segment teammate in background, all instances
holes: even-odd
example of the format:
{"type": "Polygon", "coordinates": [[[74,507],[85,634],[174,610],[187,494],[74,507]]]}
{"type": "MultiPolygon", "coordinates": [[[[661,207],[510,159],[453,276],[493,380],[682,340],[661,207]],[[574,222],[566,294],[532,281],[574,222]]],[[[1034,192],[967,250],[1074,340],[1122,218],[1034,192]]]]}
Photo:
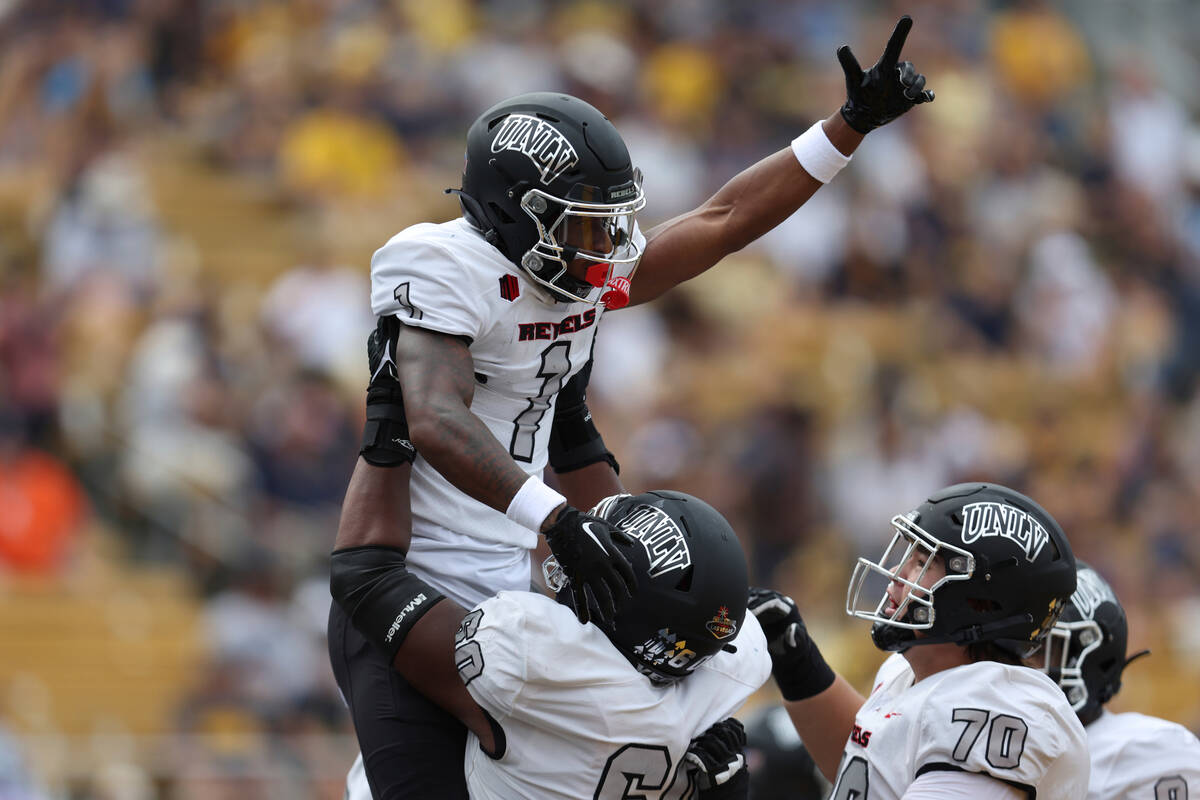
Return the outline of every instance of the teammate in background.
{"type": "Polygon", "coordinates": [[[1103,708],[1120,690],[1123,670],[1146,650],[1126,658],[1128,632],[1126,615],[1110,585],[1091,567],[1078,561],[1078,585],[1059,621],[1051,631],[1042,666],[1049,676],[1058,682],[1085,729],[1091,761],[1088,800],[1184,800],[1200,798],[1200,740],[1182,725],[1133,712],[1113,714],[1103,708]]]}
{"type": "MultiPolygon", "coordinates": [[[[346,632],[346,585],[331,612],[330,641],[344,649],[345,677],[359,671],[374,688],[347,694],[375,797],[463,797],[445,786],[448,764],[461,763],[466,731],[388,670],[409,629],[442,595],[469,609],[501,590],[523,590],[529,585],[530,555],[541,535],[571,583],[580,620],[610,620],[636,580],[605,520],[576,510],[620,489],[615,463],[580,402],[567,414],[556,397],[563,386],[581,377],[591,360],[595,332],[606,310],[647,301],[704,271],[784,221],[845,165],[865,134],[934,97],[911,63],[898,60],[912,20],[903,17],[877,63],[864,72],[847,46],[837,52],[846,77],[847,98],[842,107],[784,148],[738,174],[702,205],[643,234],[634,220],[645,202],[640,177],[617,130],[597,109],[567,94],[537,93],[511,98],[486,111],[468,130],[459,219],[441,224],[419,224],[402,231],[376,252],[372,262],[372,308],[385,324],[398,324],[393,359],[404,394],[372,390],[361,454],[369,463],[385,467],[417,458],[412,471],[412,536],[398,552],[396,536],[342,544],[366,547],[355,557],[374,559],[371,574],[385,575],[387,588],[360,609],[352,624],[376,648],[364,647],[346,632]],[[540,478],[547,461],[559,473],[567,497],[550,488],[540,478]],[[393,430],[406,406],[412,441],[393,430]]],[[[396,500],[373,495],[380,506],[362,505],[358,513],[377,514],[396,500]]],[[[347,495],[356,495],[355,474],[347,495]]]]}
{"type": "Polygon", "coordinates": [[[1084,730],[1060,690],[1040,671],[1021,664],[1040,648],[1075,588],[1075,563],[1069,544],[1056,521],[1030,498],[995,484],[954,485],[936,493],[911,512],[893,517],[894,536],[878,563],[860,558],[851,578],[847,598],[847,613],[873,622],[871,637],[879,649],[896,652],[882,664],[866,699],[827,666],[791,599],[767,590],[752,589],[751,606],[769,640],[774,673],[793,723],[824,774],[835,783],[832,800],[931,800],[935,798],[1082,800],[1087,792],[1089,768],[1084,730]],[[863,595],[867,580],[880,578],[887,583],[877,603],[863,595]]]}
{"type": "Polygon", "coordinates": [[[745,756],[750,775],[749,795],[755,800],[827,800],[831,784],[825,779],[798,735],[785,708],[779,703],[756,709],[754,714],[745,718],[746,745],[745,756]]]}
{"type": "MultiPolygon", "coordinates": [[[[465,773],[471,798],[560,798],[652,796],[658,798],[744,799],[749,780],[742,752],[746,737],[737,720],[726,719],[770,676],[770,662],[763,633],[746,608],[748,584],[744,557],[736,536],[722,516],[703,501],[680,493],[665,491],[607,497],[591,513],[611,525],[613,545],[630,561],[636,580],[636,595],[608,622],[580,626],[568,580],[552,555],[545,564],[547,584],[558,592],[558,600],[530,591],[504,591],[468,611],[450,599],[435,603],[408,634],[396,655],[395,668],[441,706],[451,711],[472,730],[465,755],[465,773]]],[[[369,539],[396,529],[396,520],[357,507],[373,494],[403,497],[407,492],[408,468],[384,469],[360,463],[357,470],[361,495],[347,500],[338,539],[369,539]]],[[[368,800],[371,791],[361,770],[354,770],[348,780],[347,799],[368,800]]]]}

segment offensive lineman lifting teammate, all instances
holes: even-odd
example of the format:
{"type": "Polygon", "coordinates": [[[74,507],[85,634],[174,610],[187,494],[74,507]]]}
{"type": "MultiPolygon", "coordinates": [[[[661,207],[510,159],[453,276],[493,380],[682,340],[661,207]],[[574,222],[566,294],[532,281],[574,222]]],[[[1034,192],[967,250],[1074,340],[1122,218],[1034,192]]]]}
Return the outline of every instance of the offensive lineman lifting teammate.
{"type": "MultiPolygon", "coordinates": [[[[464,216],[443,224],[417,224],[395,235],[372,259],[372,305],[384,329],[397,324],[394,364],[404,396],[374,381],[368,396],[368,418],[361,454],[369,464],[387,467],[412,461],[412,536],[342,541],[332,557],[330,644],[336,675],[350,706],[374,797],[466,797],[465,787],[447,786],[447,777],[462,766],[466,730],[390,669],[409,629],[443,596],[469,609],[501,590],[524,590],[529,586],[530,553],[542,534],[570,583],[579,620],[610,620],[637,580],[613,540],[611,522],[576,510],[620,491],[615,461],[594,429],[582,399],[597,326],[606,311],[649,300],[701,273],[785,220],[845,165],[865,134],[934,97],[910,62],[898,60],[912,20],[902,17],[877,63],[864,72],[847,46],[837,52],[846,77],[847,99],[841,108],[781,150],[735,176],[704,204],[643,234],[634,218],[645,202],[639,175],[616,128],[595,108],[566,94],[537,93],[511,98],[486,111],[469,129],[460,200],[464,216]],[[558,472],[566,498],[540,481],[547,462],[558,472]],[[556,403],[560,389],[575,379],[579,403],[556,403]],[[412,442],[393,429],[400,409],[407,410],[412,442]]],[[[396,500],[380,494],[357,513],[373,514],[396,500]]],[[[357,469],[347,499],[363,490],[357,469]]]]}
{"type": "MultiPolygon", "coordinates": [[[[736,535],[720,514],[697,498],[677,492],[659,491],[605,498],[591,512],[614,526],[613,543],[629,560],[637,580],[636,593],[609,622],[579,625],[569,584],[552,555],[544,565],[548,586],[557,592],[557,600],[529,591],[503,591],[469,611],[451,600],[438,603],[410,630],[395,659],[396,669],[470,728],[465,764],[454,765],[475,800],[614,798],[646,795],[665,800],[745,800],[749,779],[742,754],[745,738],[740,723],[728,718],[771,674],[766,642],[754,616],[746,613],[748,582],[744,556],[736,535]]],[[[402,521],[377,514],[359,514],[357,506],[375,492],[405,497],[409,470],[362,466],[359,483],[368,491],[347,500],[338,541],[404,525],[402,521]]],[[[348,778],[346,800],[369,800],[371,789],[357,767],[348,778]]],[[[457,784],[453,774],[442,776],[448,787],[457,784]]]]}

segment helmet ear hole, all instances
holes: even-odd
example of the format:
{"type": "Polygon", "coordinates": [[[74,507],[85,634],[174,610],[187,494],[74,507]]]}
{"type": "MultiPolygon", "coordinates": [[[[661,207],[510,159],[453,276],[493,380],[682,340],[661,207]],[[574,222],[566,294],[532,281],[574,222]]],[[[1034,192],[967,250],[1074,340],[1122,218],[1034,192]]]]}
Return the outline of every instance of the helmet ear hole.
{"type": "Polygon", "coordinates": [[[488,207],[495,219],[499,220],[503,224],[512,224],[516,221],[500,206],[493,202],[489,202],[488,207]]]}
{"type": "Polygon", "coordinates": [[[676,590],[685,592],[690,591],[692,584],[694,572],[694,568],[689,567],[676,585],[676,590]]]}
{"type": "Polygon", "coordinates": [[[968,598],[966,601],[972,610],[982,613],[986,613],[999,611],[1002,606],[993,600],[985,598],[968,598]]]}

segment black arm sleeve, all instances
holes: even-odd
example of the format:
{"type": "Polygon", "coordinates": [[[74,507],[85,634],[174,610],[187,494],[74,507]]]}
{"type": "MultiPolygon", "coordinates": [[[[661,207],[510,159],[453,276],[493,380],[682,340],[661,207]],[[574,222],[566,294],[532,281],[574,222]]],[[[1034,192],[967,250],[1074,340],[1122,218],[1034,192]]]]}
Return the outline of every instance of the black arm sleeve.
{"type": "Polygon", "coordinates": [[[369,545],[336,550],[331,555],[331,595],[364,638],[383,649],[391,661],[399,650],[407,633],[424,614],[445,596],[407,570],[403,551],[393,547],[369,545]]]}
{"type": "Polygon", "coordinates": [[[586,402],[586,391],[593,363],[590,358],[588,362],[563,388],[558,394],[549,444],[549,463],[555,472],[560,473],[573,471],[606,460],[619,475],[619,464],[611,452],[607,449],[599,432],[596,428],[586,402]]]}

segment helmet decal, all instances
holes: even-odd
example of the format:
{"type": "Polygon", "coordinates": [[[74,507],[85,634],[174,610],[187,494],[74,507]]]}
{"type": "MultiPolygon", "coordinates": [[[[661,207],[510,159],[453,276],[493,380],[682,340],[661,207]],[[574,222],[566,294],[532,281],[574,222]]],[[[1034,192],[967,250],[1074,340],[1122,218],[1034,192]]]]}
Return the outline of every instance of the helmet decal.
{"type": "Polygon", "coordinates": [[[683,533],[673,518],[661,509],[646,505],[640,505],[618,523],[617,527],[639,541],[644,547],[650,562],[649,577],[656,578],[673,570],[683,571],[692,565],[691,553],[683,533]]]}
{"type": "Polygon", "coordinates": [[[1043,525],[1030,514],[1015,506],[996,502],[979,502],[963,505],[963,523],[961,537],[964,544],[970,544],[982,537],[1001,536],[1012,540],[1022,548],[1028,561],[1035,561],[1049,539],[1049,534],[1043,525]]]}
{"type": "Polygon", "coordinates": [[[1066,606],[1066,601],[1061,598],[1054,598],[1048,602],[1046,613],[1031,634],[1031,638],[1038,639],[1043,637],[1043,632],[1048,631],[1059,621],[1066,606]]]}
{"type": "Polygon", "coordinates": [[[1093,569],[1079,569],[1077,576],[1078,583],[1076,591],[1071,597],[1071,602],[1079,612],[1084,619],[1093,619],[1096,611],[1104,601],[1119,605],[1115,594],[1109,585],[1093,569]]]}
{"type": "Polygon", "coordinates": [[[682,639],[668,628],[662,628],[641,644],[634,647],[633,652],[649,667],[671,667],[675,669],[690,671],[700,664],[707,660],[710,656],[701,656],[694,650],[689,648],[686,640],[682,639]]]}
{"type": "Polygon", "coordinates": [[[551,124],[534,116],[523,114],[510,114],[500,125],[491,144],[491,153],[498,153],[504,150],[510,150],[522,153],[530,159],[539,172],[542,184],[548,185],[570,168],[578,163],[578,154],[568,139],[551,124]]]}
{"type": "Polygon", "coordinates": [[[717,615],[706,624],[706,628],[716,639],[724,639],[736,633],[737,629],[737,623],[728,616],[728,608],[722,605],[718,610],[717,615]]]}

